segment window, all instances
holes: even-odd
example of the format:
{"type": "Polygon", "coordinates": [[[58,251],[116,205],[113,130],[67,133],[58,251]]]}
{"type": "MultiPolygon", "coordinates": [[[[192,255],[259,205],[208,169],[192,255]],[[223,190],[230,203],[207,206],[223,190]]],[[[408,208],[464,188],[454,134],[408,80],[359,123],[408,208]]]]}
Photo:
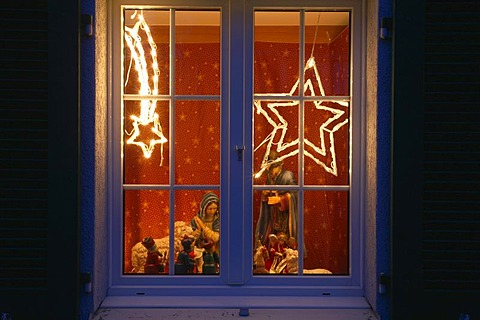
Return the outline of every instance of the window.
{"type": "Polygon", "coordinates": [[[219,235],[220,231],[219,209],[221,161],[220,94],[220,10],[192,10],[124,9],[124,56],[123,132],[124,254],[124,273],[175,274],[203,274],[202,262],[206,246],[212,249],[211,255],[217,260],[220,249],[219,235]],[[183,244],[196,263],[190,264],[190,259],[181,262],[176,256],[183,253],[183,244]]]}
{"type": "Polygon", "coordinates": [[[256,10],[254,16],[254,69],[253,134],[254,204],[252,211],[254,215],[255,240],[260,264],[266,266],[256,274],[289,274],[293,272],[301,274],[349,274],[348,246],[349,236],[348,226],[349,216],[349,163],[350,49],[350,13],[346,11],[268,11],[256,10]]]}
{"type": "Polygon", "coordinates": [[[360,282],[361,238],[361,174],[363,164],[361,154],[361,1],[345,1],[340,8],[338,3],[290,4],[270,6],[268,0],[241,3],[224,1],[196,1],[189,5],[180,5],[173,2],[146,1],[141,4],[120,0],[113,7],[113,29],[112,177],[112,277],[114,286],[142,284],[169,285],[265,286],[273,283],[283,285],[358,287],[360,282]]]}

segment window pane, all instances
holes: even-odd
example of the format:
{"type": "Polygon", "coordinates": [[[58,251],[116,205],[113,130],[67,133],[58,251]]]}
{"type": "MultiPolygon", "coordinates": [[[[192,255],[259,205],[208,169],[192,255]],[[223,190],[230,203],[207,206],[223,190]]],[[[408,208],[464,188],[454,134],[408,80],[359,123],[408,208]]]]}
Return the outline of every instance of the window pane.
{"type": "Polygon", "coordinates": [[[175,20],[175,37],[176,41],[175,48],[176,53],[175,57],[176,71],[175,69],[176,82],[176,95],[220,95],[220,11],[176,11],[175,20]]]}
{"type": "Polygon", "coordinates": [[[170,66],[169,37],[169,32],[170,16],[169,11],[149,10],[125,10],[124,21],[125,21],[124,32],[125,47],[124,52],[124,94],[140,94],[144,95],[153,94],[168,94],[169,90],[169,70],[170,66]]]}
{"type": "Polygon", "coordinates": [[[349,231],[348,227],[349,215],[349,193],[344,191],[305,191],[304,200],[304,237],[305,241],[304,264],[304,274],[323,274],[332,273],[338,275],[345,275],[349,273],[349,231]]]}
{"type": "Polygon", "coordinates": [[[183,190],[175,192],[175,274],[204,274],[206,275],[219,274],[220,256],[220,202],[218,190],[183,190]],[[190,259],[186,259],[185,251],[190,254],[190,259]],[[192,251],[188,252],[188,246],[192,251]],[[186,245],[187,251],[182,244],[186,245]]]}
{"type": "Polygon", "coordinates": [[[267,12],[257,11],[255,14],[254,45],[254,93],[285,93],[298,94],[298,87],[294,86],[299,77],[299,28],[300,16],[298,12],[267,12]]]}
{"type": "MultiPolygon", "coordinates": [[[[318,71],[317,80],[320,86],[316,88],[314,95],[331,96],[350,96],[350,39],[349,16],[349,12],[322,12],[305,12],[305,60],[309,72],[318,71]],[[308,62],[310,59],[316,66],[315,71],[308,62]]],[[[308,73],[305,78],[309,78],[308,73]]],[[[315,75],[311,76],[312,80],[315,75]]]]}
{"type": "Polygon", "coordinates": [[[157,274],[168,273],[169,241],[169,195],[168,191],[162,190],[124,190],[124,197],[124,273],[144,273],[144,272],[157,274]],[[149,253],[148,248],[152,248],[148,241],[141,243],[148,238],[153,239],[157,249],[149,253]],[[161,252],[161,256],[156,252],[161,252]]]}
{"type": "Polygon", "coordinates": [[[304,134],[304,177],[306,185],[348,185],[349,181],[349,111],[348,104],[344,102],[320,101],[309,101],[305,103],[304,124],[303,128],[304,134]]]}
{"type": "MultiPolygon", "coordinates": [[[[273,186],[272,189],[255,191],[253,197],[254,208],[253,227],[255,231],[254,236],[255,249],[253,270],[254,274],[298,274],[298,215],[299,211],[298,202],[298,192],[286,189],[277,189],[273,186]]],[[[290,184],[294,185],[296,182],[293,173],[280,167],[276,167],[273,171],[278,173],[276,184],[284,186],[290,184]]]]}
{"type": "Polygon", "coordinates": [[[169,146],[168,142],[169,134],[169,101],[142,100],[124,102],[124,132],[124,183],[129,184],[168,184],[169,180],[169,146]],[[153,116],[148,115],[151,111],[153,116]]]}
{"type": "MultiPolygon", "coordinates": [[[[253,127],[253,134],[254,166],[255,178],[259,179],[263,173],[266,179],[268,171],[267,168],[269,161],[282,162],[298,177],[298,168],[299,138],[298,131],[299,125],[298,121],[299,113],[299,106],[298,101],[270,101],[254,100],[253,127]],[[275,152],[277,159],[268,159],[270,152],[275,152]]],[[[254,184],[261,184],[264,182],[259,182],[255,180],[254,184]]]]}
{"type": "Polygon", "coordinates": [[[175,183],[180,184],[185,184],[218,185],[220,181],[220,105],[218,101],[178,101],[175,110],[175,183]]]}
{"type": "Polygon", "coordinates": [[[220,11],[204,10],[188,11],[172,9],[124,10],[123,46],[123,59],[124,78],[122,130],[123,137],[124,209],[124,273],[143,273],[164,275],[185,274],[219,274],[220,229],[219,222],[220,146],[220,22],[220,11]],[[214,190],[205,190],[206,185],[213,186],[214,190]],[[175,22],[174,29],[169,25],[173,18],[175,22]],[[189,95],[189,101],[178,95],[189,95]],[[193,189],[192,185],[203,185],[198,189],[193,189]],[[180,191],[177,185],[188,186],[180,191]],[[174,61],[169,60],[173,52],[175,57],[174,61]],[[202,220],[194,220],[197,214],[202,220]],[[193,267],[190,273],[190,260],[193,267]],[[213,202],[205,199],[215,198],[213,202]],[[169,210],[172,203],[174,211],[169,210]]]}
{"type": "Polygon", "coordinates": [[[254,274],[325,274],[344,275],[349,273],[349,241],[348,237],[350,174],[350,46],[349,13],[320,11],[292,12],[257,11],[255,15],[253,127],[252,138],[253,150],[253,222],[254,274]],[[298,68],[301,53],[304,66],[300,75],[298,68]],[[302,258],[303,270],[298,270],[298,258],[302,258]]]}

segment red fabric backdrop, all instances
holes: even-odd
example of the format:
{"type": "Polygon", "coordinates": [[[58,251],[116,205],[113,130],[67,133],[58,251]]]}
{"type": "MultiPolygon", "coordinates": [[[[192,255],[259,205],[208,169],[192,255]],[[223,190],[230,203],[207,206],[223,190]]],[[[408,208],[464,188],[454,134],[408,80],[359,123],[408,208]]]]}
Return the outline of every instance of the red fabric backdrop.
{"type": "MultiPolygon", "coordinates": [[[[173,145],[175,161],[175,184],[210,185],[214,191],[218,191],[217,186],[220,182],[220,147],[221,143],[219,101],[178,101],[173,110],[166,100],[157,104],[157,109],[165,136],[173,145]],[[173,137],[169,137],[169,109],[174,113],[175,123],[173,137]]],[[[347,274],[349,269],[348,192],[321,192],[307,191],[305,195],[304,211],[305,241],[307,256],[304,262],[306,268],[325,268],[336,274],[347,274]]],[[[168,235],[169,217],[169,193],[166,185],[164,190],[126,190],[124,198],[124,270],[127,274],[131,269],[131,248],[145,236],[160,238],[168,235]]],[[[176,45],[176,94],[220,94],[220,62],[219,45],[214,43],[185,43],[176,45]]],[[[298,78],[298,58],[285,52],[298,52],[291,44],[275,43],[256,43],[255,71],[262,70],[255,79],[255,92],[288,92],[298,78]]],[[[347,29],[330,44],[316,44],[314,53],[326,95],[349,95],[349,31],[347,29]]],[[[124,184],[159,184],[168,185],[170,172],[169,154],[170,150],[167,142],[163,147],[164,160],[161,166],[160,145],[156,146],[151,158],[146,159],[138,146],[124,144],[124,184]]],[[[349,149],[348,123],[335,133],[335,142],[339,175],[333,176],[309,159],[305,160],[305,181],[314,184],[347,184],[349,171],[348,155],[349,149]]],[[[190,221],[198,209],[198,205],[205,190],[184,190],[175,192],[175,220],[190,221]]],[[[161,57],[168,57],[168,44],[157,44],[160,72],[160,93],[168,90],[168,76],[169,62],[161,57]]],[[[133,130],[128,119],[131,114],[139,113],[139,102],[128,100],[125,104],[125,133],[133,130]]],[[[298,159],[294,157],[285,161],[285,167],[295,172],[298,178],[298,159]]],[[[321,124],[323,115],[319,113],[304,123],[313,128],[321,124]]],[[[136,84],[131,72],[125,93],[136,93],[136,84]]],[[[259,207],[258,197],[254,196],[253,216],[255,225],[259,207]]],[[[254,154],[254,172],[258,167],[262,155],[260,150],[254,154]]],[[[264,124],[265,133],[256,132],[257,137],[266,136],[272,128],[264,124]]],[[[126,52],[125,70],[129,69],[129,56],[126,52]]],[[[319,128],[311,130],[313,139],[319,128]]],[[[311,47],[304,50],[310,54],[311,47]]],[[[130,137],[125,134],[125,141],[130,137]]],[[[146,135],[145,140],[151,139],[146,135]]]]}

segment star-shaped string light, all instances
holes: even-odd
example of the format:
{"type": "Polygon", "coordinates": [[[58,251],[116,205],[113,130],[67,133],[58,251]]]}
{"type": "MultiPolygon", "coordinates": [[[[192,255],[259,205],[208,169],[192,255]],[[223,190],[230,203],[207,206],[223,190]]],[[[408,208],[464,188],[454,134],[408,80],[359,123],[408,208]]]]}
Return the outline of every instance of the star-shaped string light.
{"type": "MultiPolygon", "coordinates": [[[[151,34],[150,29],[144,18],[142,12],[138,13],[135,11],[131,18],[137,20],[133,27],[129,27],[125,26],[125,31],[124,36],[126,44],[130,51],[131,55],[131,60],[130,65],[134,63],[140,85],[139,95],[152,96],[158,95],[158,83],[160,72],[157,59],[156,45],[151,34]],[[147,38],[151,56],[150,64],[153,71],[152,79],[153,89],[151,89],[149,81],[150,76],[148,70],[148,65],[140,33],[143,32],[147,38]]],[[[129,137],[126,144],[133,144],[139,146],[142,150],[145,157],[150,158],[156,145],[160,143],[161,149],[161,166],[163,162],[163,145],[168,141],[164,135],[158,114],[155,112],[157,103],[156,99],[147,100],[143,99],[140,104],[140,115],[134,115],[130,116],[133,128],[131,132],[126,132],[129,137]],[[154,135],[154,138],[147,142],[136,140],[140,135],[140,127],[150,128],[154,135]]],[[[126,79],[125,86],[128,82],[130,72],[129,68],[126,79]]]]}
{"type": "MultiPolygon", "coordinates": [[[[299,143],[299,138],[292,141],[286,141],[285,137],[288,130],[288,123],[279,110],[279,108],[290,107],[298,107],[300,101],[270,102],[266,103],[266,109],[264,109],[260,100],[254,100],[254,109],[257,114],[262,114],[266,119],[268,123],[272,125],[273,129],[259,145],[255,147],[254,152],[262,146],[266,144],[266,150],[261,163],[259,171],[255,174],[255,178],[260,177],[270,164],[282,161],[299,153],[298,147],[291,151],[280,156],[274,160],[268,160],[268,156],[272,148],[276,148],[276,151],[280,153],[299,143]]],[[[306,138],[303,139],[303,143],[311,147],[313,152],[304,149],[304,155],[310,158],[325,169],[329,173],[337,176],[337,170],[334,137],[334,133],[348,122],[346,107],[348,107],[348,102],[341,101],[335,102],[339,108],[335,108],[324,105],[322,101],[313,101],[316,109],[327,111],[332,115],[319,126],[319,134],[320,144],[317,145],[306,138]],[[323,159],[331,158],[331,162],[327,164],[323,159]],[[321,155],[322,159],[317,158],[321,155]]],[[[309,77],[304,84],[304,93],[308,93],[311,96],[325,96],[323,87],[315,61],[312,55],[307,62],[304,71],[304,75],[309,70],[314,72],[316,84],[309,77]]],[[[267,94],[273,96],[277,96],[281,95],[292,96],[296,91],[299,85],[299,78],[288,94],[267,94]]]]}

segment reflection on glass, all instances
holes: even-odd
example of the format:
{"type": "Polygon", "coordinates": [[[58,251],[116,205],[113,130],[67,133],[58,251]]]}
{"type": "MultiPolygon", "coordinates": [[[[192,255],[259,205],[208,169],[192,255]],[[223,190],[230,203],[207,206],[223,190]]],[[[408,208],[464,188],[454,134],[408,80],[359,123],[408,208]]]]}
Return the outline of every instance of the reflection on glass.
{"type": "Polygon", "coordinates": [[[218,196],[218,190],[213,191],[197,190],[184,190],[175,192],[175,253],[174,258],[175,264],[175,274],[205,274],[212,275],[219,273],[220,259],[220,200],[218,196]]]}

